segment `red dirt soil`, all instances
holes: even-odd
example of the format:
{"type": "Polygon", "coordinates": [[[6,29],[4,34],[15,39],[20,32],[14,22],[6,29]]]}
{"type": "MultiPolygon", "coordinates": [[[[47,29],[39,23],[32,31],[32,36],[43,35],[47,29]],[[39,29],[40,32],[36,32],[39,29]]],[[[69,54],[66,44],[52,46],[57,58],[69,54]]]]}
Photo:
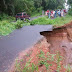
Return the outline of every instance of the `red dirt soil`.
{"type": "MultiPolygon", "coordinates": [[[[61,56],[65,58],[61,61],[60,62],[61,67],[60,72],[64,72],[67,70],[64,68],[64,64],[66,67],[69,63],[71,67],[72,65],[72,22],[70,22],[70,23],[60,27],[55,28],[52,32],[41,32],[40,34],[44,36],[45,38],[42,39],[36,43],[33,47],[28,50],[24,51],[19,54],[18,61],[20,62],[21,68],[23,68],[28,60],[32,58],[33,59],[29,62],[36,64],[35,65],[38,63],[38,59],[37,54],[40,53],[41,49],[45,54],[45,56],[48,51],[50,54],[56,54],[56,51],[59,51],[60,55],[61,56]],[[23,59],[23,61],[22,62],[19,60],[23,59]]],[[[56,71],[57,69],[57,64],[54,62],[47,61],[49,62],[47,63],[52,63],[52,66],[50,66],[50,71],[47,71],[44,65],[37,67],[39,68],[39,72],[41,71],[42,72],[58,72],[56,71]]],[[[8,71],[11,72],[17,72],[16,69],[15,63],[14,62],[13,67],[8,71]]]]}
{"type": "MultiPolygon", "coordinates": [[[[38,64],[39,59],[38,59],[37,55],[39,54],[41,50],[44,52],[44,53],[46,57],[47,52],[50,52],[50,45],[46,40],[44,37],[43,39],[39,41],[36,45],[33,46],[30,50],[26,51],[26,54],[25,52],[21,52],[19,55],[19,57],[17,61],[20,63],[21,69],[25,67],[24,66],[28,60],[32,58],[32,61],[31,59],[30,63],[34,63],[35,65],[38,64]],[[23,61],[22,62],[20,61],[22,58],[23,61]],[[28,55],[28,56],[27,57],[27,55],[28,55]]],[[[50,66],[50,68],[49,72],[58,72],[56,71],[57,69],[57,64],[54,62],[48,61],[49,64],[52,64],[52,66],[50,66]]],[[[41,71],[42,72],[48,72],[45,67],[44,65],[37,67],[39,68],[39,72],[41,71]]],[[[60,72],[65,72],[66,69],[63,67],[63,61],[61,61],[60,64],[61,64],[61,68],[60,72]]],[[[15,66],[8,72],[18,72],[16,70],[16,66],[15,66]]],[[[56,54],[55,52],[54,54],[56,54]]],[[[37,72],[36,70],[35,72],[37,72]]],[[[58,50],[57,49],[57,51],[58,51],[58,50]]]]}
{"type": "Polygon", "coordinates": [[[63,26],[57,28],[52,31],[54,32],[42,32],[41,34],[46,37],[47,41],[47,42],[51,44],[50,51],[50,53],[54,53],[56,49],[57,51],[57,49],[62,53],[60,54],[64,55],[65,59],[64,64],[68,65],[68,64],[72,65],[72,22],[70,22],[70,23],[63,26]]]}

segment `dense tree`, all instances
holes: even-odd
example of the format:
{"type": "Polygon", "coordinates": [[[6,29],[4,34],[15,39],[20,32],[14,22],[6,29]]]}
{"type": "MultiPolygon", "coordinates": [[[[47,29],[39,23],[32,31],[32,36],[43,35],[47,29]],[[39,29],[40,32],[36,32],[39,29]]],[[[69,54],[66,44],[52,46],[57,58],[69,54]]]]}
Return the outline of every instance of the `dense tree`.
{"type": "Polygon", "coordinates": [[[63,8],[64,6],[65,0],[34,0],[35,7],[37,8],[41,6],[42,6],[44,10],[51,9],[63,8]]]}
{"type": "Polygon", "coordinates": [[[15,13],[21,12],[25,11],[29,13],[31,12],[34,6],[33,5],[33,1],[31,0],[15,0],[14,5],[15,9],[15,13]]]}
{"type": "Polygon", "coordinates": [[[14,9],[14,5],[13,4],[14,0],[1,0],[0,3],[0,11],[5,13],[9,14],[13,13],[14,9]]]}
{"type": "Polygon", "coordinates": [[[13,15],[18,12],[25,11],[29,12],[30,14],[30,12],[33,8],[33,1],[31,0],[1,0],[0,3],[0,11],[10,15],[13,15]]]}
{"type": "Polygon", "coordinates": [[[68,3],[70,7],[69,8],[68,14],[72,16],[72,0],[68,0],[68,3]]]}
{"type": "MultiPolygon", "coordinates": [[[[13,15],[19,12],[25,11],[29,13],[31,13],[35,11],[38,11],[44,9],[42,10],[52,9],[63,8],[63,5],[65,0],[0,0],[0,13],[5,13],[9,15],[13,15]]],[[[72,0],[68,0],[71,1],[72,1],[72,0]]]]}
{"type": "Polygon", "coordinates": [[[72,7],[72,0],[68,0],[68,4],[72,7]]]}

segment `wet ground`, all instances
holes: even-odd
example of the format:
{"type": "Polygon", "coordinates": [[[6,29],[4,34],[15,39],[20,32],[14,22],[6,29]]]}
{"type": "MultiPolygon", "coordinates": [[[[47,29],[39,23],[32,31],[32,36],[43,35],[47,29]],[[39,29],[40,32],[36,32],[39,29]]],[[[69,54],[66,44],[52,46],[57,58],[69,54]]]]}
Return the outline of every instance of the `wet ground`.
{"type": "Polygon", "coordinates": [[[44,36],[42,36],[40,35],[41,30],[42,31],[52,31],[52,25],[46,25],[42,26],[41,24],[41,26],[37,25],[33,26],[25,26],[22,28],[14,31],[14,32],[7,36],[1,36],[0,39],[0,72],[7,72],[7,71],[9,67],[12,63],[14,59],[18,56],[18,53],[28,48],[33,45],[44,36]]]}

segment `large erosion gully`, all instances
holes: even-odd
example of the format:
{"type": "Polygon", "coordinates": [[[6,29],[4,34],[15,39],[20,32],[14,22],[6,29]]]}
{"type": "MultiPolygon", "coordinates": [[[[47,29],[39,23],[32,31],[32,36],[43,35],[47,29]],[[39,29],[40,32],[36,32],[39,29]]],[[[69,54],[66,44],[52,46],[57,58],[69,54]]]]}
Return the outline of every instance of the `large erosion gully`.
{"type": "MultiPolygon", "coordinates": [[[[70,23],[60,27],[54,28],[53,31],[44,31],[39,33],[44,36],[44,42],[47,42],[46,45],[50,44],[49,45],[48,47],[46,46],[48,48],[49,48],[50,53],[53,54],[57,51],[59,51],[61,56],[65,57],[64,58],[64,63],[63,64],[67,66],[69,63],[72,68],[72,22],[70,22],[70,23]]],[[[39,45],[37,46],[41,45],[39,43],[43,41],[41,40],[36,43],[36,46],[38,42],[39,45]]],[[[12,72],[13,68],[12,68],[11,72],[12,72]]],[[[34,47],[33,47],[34,49],[36,48],[34,47]]],[[[46,43],[41,43],[44,44],[46,43]]],[[[30,52],[30,51],[29,50],[29,52],[30,52]]],[[[24,58],[24,55],[23,56],[24,58]]],[[[10,71],[9,70],[9,72],[10,72],[10,71]]],[[[14,71],[13,70],[13,72],[14,72],[14,71]]]]}
{"type": "Polygon", "coordinates": [[[59,50],[64,57],[65,57],[64,62],[65,65],[71,64],[69,65],[72,66],[72,22],[70,22],[70,23],[60,27],[55,28],[52,32],[40,32],[40,34],[44,36],[45,38],[46,36],[47,42],[51,44],[50,49],[50,53],[53,53],[57,50],[59,50]]]}

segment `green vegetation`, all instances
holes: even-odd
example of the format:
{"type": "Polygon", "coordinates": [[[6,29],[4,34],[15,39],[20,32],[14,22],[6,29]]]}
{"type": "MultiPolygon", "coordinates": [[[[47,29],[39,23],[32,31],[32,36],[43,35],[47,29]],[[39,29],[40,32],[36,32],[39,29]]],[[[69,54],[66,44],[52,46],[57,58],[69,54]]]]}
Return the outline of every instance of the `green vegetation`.
{"type": "Polygon", "coordinates": [[[2,20],[4,21],[0,21],[0,35],[6,36],[7,35],[8,35],[16,29],[22,28],[22,27],[26,25],[30,25],[31,24],[20,20],[19,20],[15,22],[10,22],[7,20],[2,20]]]}
{"type": "MultiPolygon", "coordinates": [[[[46,17],[39,18],[34,20],[30,22],[27,20],[25,21],[27,22],[22,21],[12,22],[16,19],[14,18],[17,13],[22,12],[27,12],[30,16],[31,14],[31,17],[42,15],[42,10],[46,11],[48,9],[52,10],[61,8],[65,8],[64,7],[65,0],[1,0],[0,5],[0,35],[5,35],[3,36],[10,34],[13,30],[21,28],[25,25],[30,25],[41,24],[39,25],[43,24],[47,24],[58,25],[62,25],[69,22],[71,19],[71,17],[69,16],[65,17],[67,18],[57,18],[53,20],[49,19],[46,17]],[[62,20],[64,19],[65,21],[62,20]]],[[[70,3],[69,1],[68,3],[70,3]]]]}
{"type": "Polygon", "coordinates": [[[40,13],[41,10],[53,9],[64,8],[64,6],[65,0],[1,0],[0,5],[0,14],[4,13],[9,15],[13,16],[17,13],[21,12],[25,12],[23,11],[27,12],[27,13],[32,15],[34,12],[40,13]]]}
{"type": "Polygon", "coordinates": [[[64,58],[62,56],[60,56],[60,52],[58,51],[56,52],[56,54],[52,54],[48,52],[46,54],[42,50],[36,56],[37,58],[36,62],[34,61],[35,63],[32,63],[32,59],[33,59],[33,57],[29,59],[28,61],[25,61],[23,58],[22,60],[19,60],[17,58],[15,66],[16,67],[15,71],[17,71],[17,72],[35,72],[36,71],[36,72],[41,72],[39,71],[40,69],[39,68],[41,68],[43,65],[42,72],[47,71],[47,72],[51,72],[51,67],[55,65],[57,68],[54,71],[61,72],[63,70],[64,71],[65,70],[65,72],[71,72],[71,68],[69,64],[67,67],[62,64],[61,64],[64,58]],[[25,63],[25,62],[27,62],[25,63]],[[43,70],[45,70],[43,71],[43,70]],[[23,63],[24,62],[24,63],[23,63]],[[37,62],[37,63],[36,63],[37,62]],[[36,64],[35,63],[36,63],[36,64]],[[64,70],[63,69],[64,69],[64,70]]]}
{"type": "Polygon", "coordinates": [[[0,15],[0,35],[6,36],[7,35],[14,31],[16,29],[18,29],[24,26],[25,25],[31,25],[27,22],[26,22],[19,20],[15,22],[12,22],[16,19],[13,17],[9,16],[5,14],[3,14],[2,18],[0,15]]]}
{"type": "Polygon", "coordinates": [[[56,58],[57,68],[57,72],[60,72],[61,66],[60,61],[62,61],[62,55],[61,57],[59,52],[57,52],[56,56],[57,60],[56,58]]]}
{"type": "Polygon", "coordinates": [[[42,14],[42,10],[38,12],[36,11],[31,14],[31,17],[41,16],[42,14]]]}
{"type": "Polygon", "coordinates": [[[72,8],[71,8],[68,13],[68,14],[72,16],[72,8]]]}
{"type": "Polygon", "coordinates": [[[69,10],[68,14],[72,16],[72,0],[68,0],[67,4],[68,2],[68,4],[71,8],[69,10]]]}
{"type": "Polygon", "coordinates": [[[58,17],[54,19],[50,19],[46,16],[44,17],[40,17],[30,22],[31,25],[36,25],[34,24],[42,25],[46,25],[50,24],[56,26],[60,26],[70,22],[72,20],[72,16],[68,15],[64,16],[66,17],[58,17]]]}
{"type": "Polygon", "coordinates": [[[68,70],[65,72],[71,72],[71,70],[72,70],[70,65],[68,64],[66,68],[68,70]]]}
{"type": "Polygon", "coordinates": [[[68,0],[68,3],[71,7],[72,9],[72,0],[68,0]]]}
{"type": "Polygon", "coordinates": [[[46,16],[40,17],[31,21],[28,20],[28,19],[25,21],[19,20],[15,22],[14,23],[15,18],[7,15],[5,14],[3,14],[2,18],[0,15],[0,35],[4,35],[5,36],[9,34],[15,30],[16,29],[22,28],[23,26],[30,25],[37,25],[35,24],[42,25],[46,25],[50,24],[54,26],[60,26],[70,22],[72,20],[72,16],[68,15],[67,15],[64,17],[58,17],[54,19],[50,19],[46,16]]]}
{"type": "Polygon", "coordinates": [[[15,21],[15,17],[7,15],[7,14],[4,13],[0,15],[0,21],[7,20],[9,22],[13,21],[14,19],[15,21]]]}
{"type": "Polygon", "coordinates": [[[31,63],[31,60],[34,58],[32,58],[27,62],[26,63],[22,68],[21,62],[23,61],[23,60],[19,62],[19,61],[20,60],[16,61],[16,71],[25,72],[32,72],[36,71],[39,72],[39,67],[43,66],[44,65],[47,71],[47,72],[51,72],[50,69],[50,65],[51,67],[53,62],[55,62],[57,65],[57,70],[55,71],[60,72],[61,67],[60,63],[62,60],[61,56],[60,55],[58,51],[56,54],[51,54],[48,52],[45,56],[45,54],[41,49],[40,54],[39,52],[37,56],[38,58],[38,64],[31,63]],[[49,60],[50,63],[48,63],[49,60]],[[55,57],[56,57],[56,58],[55,59],[55,57]],[[51,62],[52,62],[52,63],[51,64],[51,62]]]}

